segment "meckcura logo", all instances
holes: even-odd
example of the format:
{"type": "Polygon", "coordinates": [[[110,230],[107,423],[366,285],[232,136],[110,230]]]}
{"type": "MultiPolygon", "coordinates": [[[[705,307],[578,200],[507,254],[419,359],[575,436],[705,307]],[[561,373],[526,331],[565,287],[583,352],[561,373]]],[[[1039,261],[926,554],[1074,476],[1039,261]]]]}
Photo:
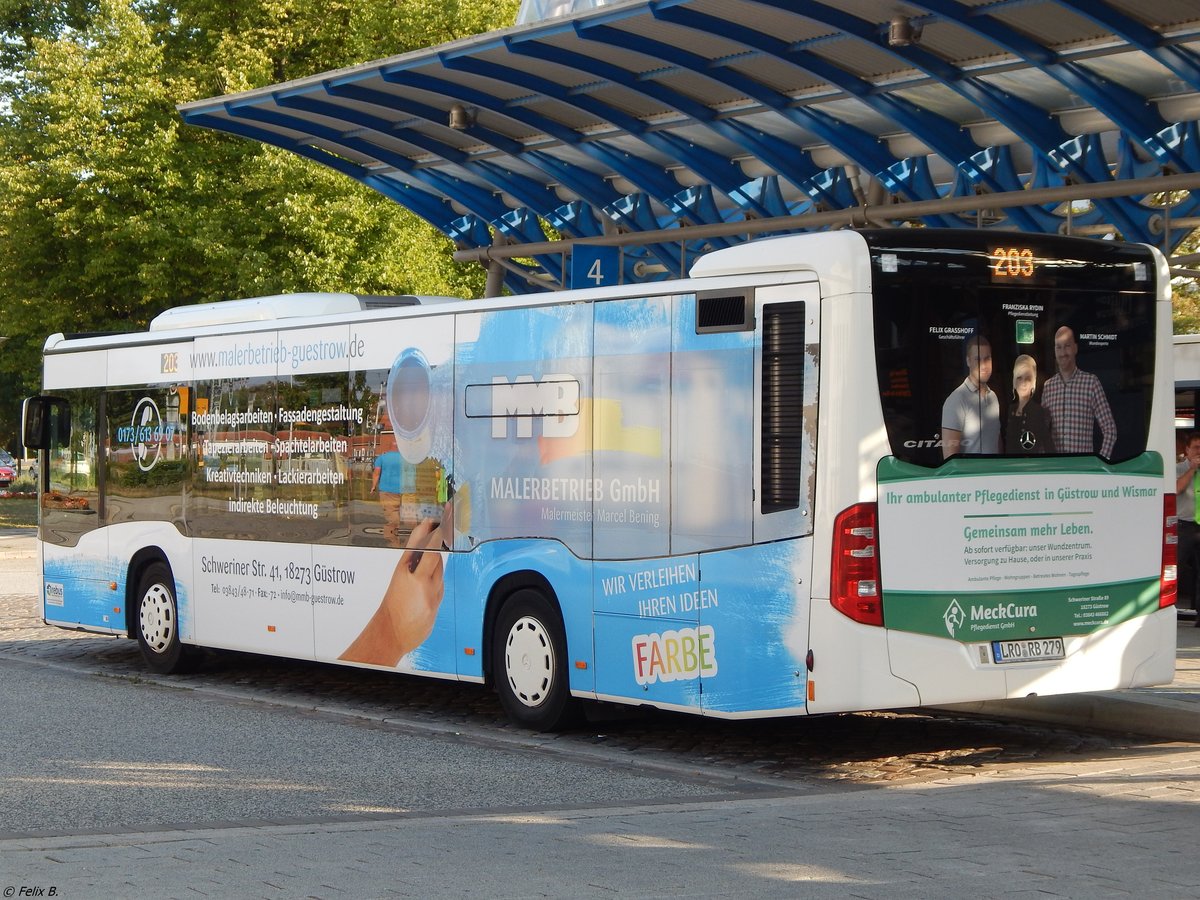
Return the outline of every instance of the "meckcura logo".
{"type": "Polygon", "coordinates": [[[952,637],[956,636],[957,631],[965,623],[966,613],[955,598],[946,610],[943,617],[948,633],[952,637]]]}
{"type": "Polygon", "coordinates": [[[1008,621],[1020,618],[1035,618],[1038,614],[1038,609],[1036,605],[1020,605],[1013,603],[1002,603],[990,606],[971,606],[971,622],[982,621],[1008,621]]]}
{"type": "MultiPolygon", "coordinates": [[[[1030,604],[1024,605],[1009,602],[986,605],[971,605],[969,613],[972,631],[987,631],[996,626],[1009,627],[1018,619],[1029,619],[1038,617],[1038,606],[1030,604]]],[[[951,637],[956,637],[967,621],[968,614],[955,598],[944,612],[943,619],[947,631],[951,637]]]]}
{"type": "Polygon", "coordinates": [[[117,442],[131,447],[133,457],[142,471],[150,471],[157,463],[161,457],[164,445],[172,440],[176,429],[176,425],[164,423],[154,399],[143,397],[138,402],[134,410],[130,425],[119,427],[116,433],[117,442]]]}

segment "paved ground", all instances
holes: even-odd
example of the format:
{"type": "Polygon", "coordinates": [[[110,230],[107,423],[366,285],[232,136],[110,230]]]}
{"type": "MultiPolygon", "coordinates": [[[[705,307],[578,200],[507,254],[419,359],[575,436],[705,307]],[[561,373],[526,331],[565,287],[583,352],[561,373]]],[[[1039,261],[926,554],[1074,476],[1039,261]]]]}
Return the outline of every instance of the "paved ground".
{"type": "MultiPolygon", "coordinates": [[[[941,719],[848,717],[810,722],[813,755],[828,736],[847,764],[826,766],[824,779],[777,770],[783,755],[774,744],[751,764],[728,765],[711,747],[729,743],[729,755],[749,754],[761,731],[741,722],[748,739],[720,724],[699,753],[673,746],[670,727],[610,747],[600,734],[566,742],[507,731],[487,714],[455,720],[408,706],[397,716],[379,694],[396,686],[383,678],[343,691],[336,668],[303,669],[269,661],[227,662],[200,688],[183,690],[140,676],[132,643],[45,629],[29,601],[36,587],[27,538],[0,537],[0,699],[7,699],[0,744],[3,823],[0,835],[0,895],[72,897],[675,897],[1060,897],[1200,897],[1200,858],[1195,851],[1200,808],[1200,746],[1175,740],[1121,741],[1027,728],[990,723],[972,726],[969,760],[950,760],[943,740],[923,754],[922,729],[943,737],[941,719]],[[125,764],[81,775],[79,760],[52,749],[47,723],[98,737],[84,682],[109,696],[122,695],[102,724],[130,746],[125,764]],[[873,761],[873,782],[850,764],[848,746],[884,739],[900,759],[873,761]],[[267,705],[252,700],[276,671],[300,683],[267,705]],[[20,690],[51,700],[56,719],[34,715],[20,690]],[[177,802],[174,820],[160,804],[147,810],[138,804],[166,789],[177,802]],[[193,761],[180,769],[160,766],[165,758],[193,761]],[[989,756],[989,735],[1007,749],[989,756]],[[98,671],[118,676],[97,684],[98,671]]],[[[1180,624],[1180,669],[1173,686],[1090,696],[1076,716],[1079,723],[1130,731],[1184,730],[1200,711],[1200,630],[1180,624]]],[[[776,729],[771,740],[803,733],[776,729]]]]}
{"type": "Polygon", "coordinates": [[[620,895],[642,897],[1102,897],[1119,896],[1194,897],[1200,894],[1200,870],[1187,845],[1174,844],[1197,814],[1194,771],[1187,800],[1153,771],[1134,778],[1099,769],[1080,778],[1048,778],[1040,782],[951,784],[804,797],[586,809],[567,808],[438,815],[342,825],[270,825],[203,831],[165,831],[90,839],[35,840],[0,844],[0,870],[7,885],[56,887],[62,897],[567,897],[620,895]]]}
{"type": "Polygon", "coordinates": [[[360,817],[356,821],[283,823],[243,821],[234,827],[185,827],[0,840],[0,885],[6,888],[39,888],[69,898],[506,897],[857,897],[861,898],[1200,897],[1200,865],[1194,853],[1195,824],[1200,820],[1200,751],[1175,745],[1140,758],[1102,758],[1055,768],[1042,765],[1001,777],[957,778],[918,785],[788,792],[733,798],[679,798],[651,803],[526,805],[478,810],[445,810],[360,817]]]}

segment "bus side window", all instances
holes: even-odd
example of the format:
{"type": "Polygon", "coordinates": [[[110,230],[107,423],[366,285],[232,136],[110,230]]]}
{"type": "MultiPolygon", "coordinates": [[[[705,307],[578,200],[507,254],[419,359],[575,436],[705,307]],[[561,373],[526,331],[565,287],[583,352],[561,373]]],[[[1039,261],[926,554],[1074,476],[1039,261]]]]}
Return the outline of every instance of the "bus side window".
{"type": "MultiPolygon", "coordinates": [[[[753,384],[754,362],[753,333],[746,331],[678,337],[672,358],[671,383],[672,422],[671,553],[685,553],[748,545],[752,542],[753,490],[753,384]]],[[[691,323],[686,313],[677,320],[691,323]]]]}
{"type": "Polygon", "coordinates": [[[101,399],[99,389],[67,391],[61,402],[49,404],[51,415],[47,425],[48,445],[45,449],[47,461],[41,495],[41,536],[46,542],[74,546],[82,535],[101,525],[99,446],[98,424],[101,399]]]}
{"type": "Polygon", "coordinates": [[[597,559],[632,559],[670,554],[671,476],[671,298],[637,298],[595,304],[593,438],[593,478],[609,489],[597,494],[593,506],[594,554],[597,559]]]}
{"type": "Polygon", "coordinates": [[[70,426],[70,410],[68,401],[60,397],[42,395],[28,398],[24,401],[22,416],[22,442],[26,449],[37,450],[49,449],[53,443],[63,444],[69,440],[70,426]]]}
{"type": "Polygon", "coordinates": [[[105,396],[107,437],[102,478],[106,523],[149,521],[183,522],[183,492],[188,479],[186,420],[186,388],[163,385],[109,391],[105,396]]]}

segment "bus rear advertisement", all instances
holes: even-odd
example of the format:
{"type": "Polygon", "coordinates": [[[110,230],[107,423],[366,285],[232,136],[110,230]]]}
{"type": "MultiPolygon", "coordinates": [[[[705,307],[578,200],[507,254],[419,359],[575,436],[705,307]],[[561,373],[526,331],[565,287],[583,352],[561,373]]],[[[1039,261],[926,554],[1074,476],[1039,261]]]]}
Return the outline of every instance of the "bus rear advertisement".
{"type": "Polygon", "coordinates": [[[815,234],[752,242],[701,257],[686,281],[462,302],[299,294],[168,310],[143,333],[47,340],[43,394],[26,401],[25,444],[40,449],[43,610],[47,623],[136,638],[151,669],[169,673],[193,664],[199,647],[235,649],[491,685],[514,721],[536,729],[563,727],[587,698],[733,718],[903,707],[1119,688],[1171,681],[1174,664],[1174,489],[1165,465],[1172,443],[1170,296],[1165,262],[1153,248],[1079,239],[909,229],[815,234]]]}

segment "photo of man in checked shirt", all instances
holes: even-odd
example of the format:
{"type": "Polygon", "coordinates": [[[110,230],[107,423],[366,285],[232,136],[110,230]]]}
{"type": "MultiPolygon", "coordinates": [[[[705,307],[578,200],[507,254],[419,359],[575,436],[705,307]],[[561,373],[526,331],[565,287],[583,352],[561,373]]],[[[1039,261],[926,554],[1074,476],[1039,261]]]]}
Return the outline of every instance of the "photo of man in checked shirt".
{"type": "Polygon", "coordinates": [[[1051,416],[1055,445],[1060,453],[1096,453],[1094,441],[1094,426],[1098,426],[1101,434],[1100,456],[1107,459],[1111,458],[1117,439],[1117,427],[1107,398],[1099,379],[1093,374],[1080,370],[1076,364],[1078,349],[1075,331],[1065,324],[1055,334],[1054,346],[1058,373],[1046,381],[1043,389],[1042,404],[1051,416]]]}

